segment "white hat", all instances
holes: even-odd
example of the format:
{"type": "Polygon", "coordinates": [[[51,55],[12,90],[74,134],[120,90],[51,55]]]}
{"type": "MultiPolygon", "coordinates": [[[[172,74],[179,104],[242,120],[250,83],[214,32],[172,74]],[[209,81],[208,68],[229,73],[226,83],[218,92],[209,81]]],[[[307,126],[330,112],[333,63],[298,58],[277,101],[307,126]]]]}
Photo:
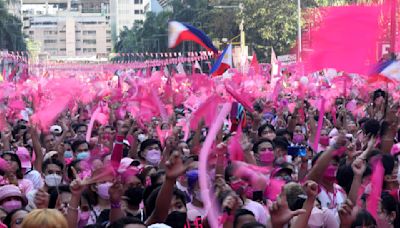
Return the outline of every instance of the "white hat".
{"type": "Polygon", "coordinates": [[[44,156],[43,161],[45,161],[49,159],[55,155],[59,153],[56,151],[51,151],[47,152],[44,156]]]}
{"type": "Polygon", "coordinates": [[[153,224],[147,227],[150,228],[173,228],[165,224],[157,223],[158,224],[153,224]]]}
{"type": "Polygon", "coordinates": [[[58,125],[54,125],[50,127],[50,132],[54,134],[61,134],[62,132],[62,127],[58,125]]]}

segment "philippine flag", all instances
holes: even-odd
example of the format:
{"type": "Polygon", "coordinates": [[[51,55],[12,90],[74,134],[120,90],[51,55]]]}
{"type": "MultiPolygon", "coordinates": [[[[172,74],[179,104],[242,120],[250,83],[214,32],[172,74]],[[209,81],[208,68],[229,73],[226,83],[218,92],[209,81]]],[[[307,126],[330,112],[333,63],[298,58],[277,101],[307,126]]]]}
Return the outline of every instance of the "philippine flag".
{"type": "Polygon", "coordinates": [[[368,82],[382,81],[389,82],[396,81],[400,82],[400,61],[393,59],[386,61],[379,64],[377,68],[375,69],[375,73],[369,78],[368,82]]]}
{"type": "Polygon", "coordinates": [[[182,42],[185,41],[192,41],[197,43],[205,48],[209,51],[216,52],[218,52],[217,48],[214,46],[210,38],[202,31],[188,24],[175,21],[170,21],[168,27],[169,32],[168,37],[168,47],[170,48],[174,48],[182,42]]]}
{"type": "Polygon", "coordinates": [[[217,60],[213,66],[210,72],[211,75],[214,76],[222,75],[224,72],[230,68],[232,68],[232,44],[229,44],[222,53],[217,60]]]}

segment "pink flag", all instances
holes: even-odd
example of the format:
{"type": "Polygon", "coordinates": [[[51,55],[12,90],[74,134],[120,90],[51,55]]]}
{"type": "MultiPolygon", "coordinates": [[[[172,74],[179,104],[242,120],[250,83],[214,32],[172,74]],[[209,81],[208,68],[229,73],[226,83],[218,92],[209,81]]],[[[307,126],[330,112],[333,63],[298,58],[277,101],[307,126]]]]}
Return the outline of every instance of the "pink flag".
{"type": "Polygon", "coordinates": [[[376,219],[378,219],[377,216],[377,212],[378,206],[381,196],[383,182],[384,174],[384,168],[382,164],[381,160],[378,160],[373,171],[371,179],[371,191],[369,196],[367,200],[367,209],[370,214],[376,219]]]}

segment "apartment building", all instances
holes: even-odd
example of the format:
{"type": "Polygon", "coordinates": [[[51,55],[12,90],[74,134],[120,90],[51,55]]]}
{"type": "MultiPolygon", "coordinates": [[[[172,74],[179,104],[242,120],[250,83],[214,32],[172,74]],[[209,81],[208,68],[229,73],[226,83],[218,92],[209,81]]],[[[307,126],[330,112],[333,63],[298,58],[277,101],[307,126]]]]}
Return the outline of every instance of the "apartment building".
{"type": "Polygon", "coordinates": [[[112,50],[111,28],[110,21],[110,10],[108,1],[102,0],[69,0],[39,1],[31,0],[30,4],[23,4],[23,14],[24,32],[34,41],[39,43],[40,49],[39,56],[52,60],[93,59],[106,58],[112,50]]]}

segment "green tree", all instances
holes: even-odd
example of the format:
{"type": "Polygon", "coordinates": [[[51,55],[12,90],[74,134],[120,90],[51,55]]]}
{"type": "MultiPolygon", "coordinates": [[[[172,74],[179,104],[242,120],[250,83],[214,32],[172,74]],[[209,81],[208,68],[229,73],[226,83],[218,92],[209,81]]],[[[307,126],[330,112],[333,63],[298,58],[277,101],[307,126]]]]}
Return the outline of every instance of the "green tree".
{"type": "Polygon", "coordinates": [[[0,49],[6,49],[10,51],[26,51],[26,45],[24,40],[24,36],[22,32],[22,25],[21,21],[17,18],[9,14],[6,8],[3,0],[0,0],[0,49]]]}

